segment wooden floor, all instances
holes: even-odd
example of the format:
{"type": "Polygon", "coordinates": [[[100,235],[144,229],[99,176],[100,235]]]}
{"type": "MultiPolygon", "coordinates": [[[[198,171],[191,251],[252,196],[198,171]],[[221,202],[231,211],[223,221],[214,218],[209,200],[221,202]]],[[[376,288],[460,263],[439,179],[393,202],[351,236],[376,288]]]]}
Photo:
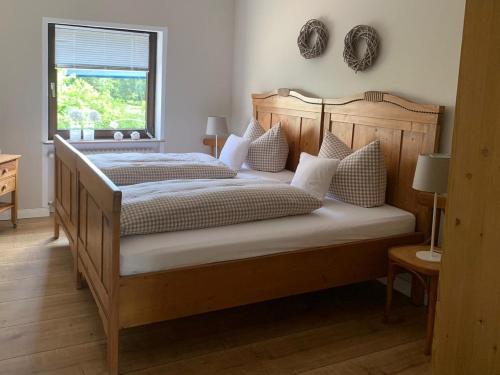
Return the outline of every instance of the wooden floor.
{"type": "MultiPolygon", "coordinates": [[[[129,374],[173,374],[177,375],[206,374],[228,375],[255,374],[349,375],[358,374],[430,374],[430,359],[422,354],[425,331],[425,310],[411,305],[405,297],[396,294],[394,312],[397,320],[387,326],[381,322],[385,290],[381,284],[373,282],[216,312],[169,322],[125,330],[121,338],[121,372],[129,374]]],[[[0,222],[0,374],[47,374],[76,375],[105,374],[105,338],[94,302],[88,290],[73,289],[71,273],[71,256],[65,239],[51,241],[51,222],[47,219],[32,219],[20,222],[17,230],[12,230],[7,222],[0,222]]]]}

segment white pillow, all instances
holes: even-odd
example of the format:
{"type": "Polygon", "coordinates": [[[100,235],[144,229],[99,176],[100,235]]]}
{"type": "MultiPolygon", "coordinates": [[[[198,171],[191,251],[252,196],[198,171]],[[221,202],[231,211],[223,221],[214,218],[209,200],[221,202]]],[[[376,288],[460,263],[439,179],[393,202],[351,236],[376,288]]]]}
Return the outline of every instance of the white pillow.
{"type": "Polygon", "coordinates": [[[251,140],[240,137],[231,134],[226,141],[220,154],[219,159],[233,170],[238,171],[245,160],[247,156],[249,146],[251,142],[251,140]]]}
{"type": "Polygon", "coordinates": [[[336,159],[321,158],[302,152],[300,158],[299,164],[292,180],[291,185],[302,189],[322,201],[328,191],[330,184],[340,162],[340,160],[336,159]]]}

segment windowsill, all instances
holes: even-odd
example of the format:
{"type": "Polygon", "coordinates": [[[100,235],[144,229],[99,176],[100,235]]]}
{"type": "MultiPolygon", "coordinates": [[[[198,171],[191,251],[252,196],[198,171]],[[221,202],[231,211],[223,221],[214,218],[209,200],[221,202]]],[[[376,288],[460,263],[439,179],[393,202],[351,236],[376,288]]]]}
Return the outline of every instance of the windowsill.
{"type": "MultiPolygon", "coordinates": [[[[150,139],[141,139],[137,140],[127,139],[120,140],[108,139],[96,139],[91,141],[83,140],[75,141],[65,140],[71,144],[98,144],[109,143],[113,144],[140,143],[154,143],[165,142],[165,139],[159,139],[154,138],[150,139]]],[[[50,145],[55,142],[52,140],[46,140],[41,143],[45,145],[50,145]]]]}

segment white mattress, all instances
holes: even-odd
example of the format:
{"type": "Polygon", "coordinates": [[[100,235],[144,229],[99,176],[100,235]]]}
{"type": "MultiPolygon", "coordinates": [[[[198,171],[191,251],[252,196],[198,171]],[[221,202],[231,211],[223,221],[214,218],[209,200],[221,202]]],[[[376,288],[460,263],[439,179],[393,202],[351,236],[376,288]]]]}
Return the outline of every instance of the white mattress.
{"type": "Polygon", "coordinates": [[[120,268],[121,275],[130,275],[223,261],[254,257],[304,248],[331,245],[413,232],[415,227],[415,217],[410,213],[389,205],[373,208],[362,208],[331,199],[326,199],[324,206],[312,214],[246,223],[222,227],[147,235],[126,237],[121,239],[120,268]]]}

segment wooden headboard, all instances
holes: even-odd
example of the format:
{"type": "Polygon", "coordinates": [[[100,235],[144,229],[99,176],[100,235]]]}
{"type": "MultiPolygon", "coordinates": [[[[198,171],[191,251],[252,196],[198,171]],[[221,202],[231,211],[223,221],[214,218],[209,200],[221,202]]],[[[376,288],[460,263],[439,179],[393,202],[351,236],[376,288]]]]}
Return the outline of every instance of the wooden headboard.
{"type": "MultiPolygon", "coordinates": [[[[417,203],[417,194],[411,187],[417,159],[419,154],[437,152],[439,137],[439,126],[444,107],[437,105],[418,104],[397,96],[377,91],[371,91],[349,97],[337,99],[311,98],[291,89],[280,89],[264,94],[252,94],[253,115],[266,130],[276,123],[281,122],[287,138],[290,150],[286,168],[290,170],[296,170],[301,152],[317,155],[323,138],[324,131],[329,130],[353,149],[359,149],[376,139],[380,140],[388,172],[388,182],[386,199],[387,203],[415,214],[417,219],[417,230],[428,234],[430,230],[430,220],[429,209],[417,203]]],[[[219,148],[224,144],[221,140],[219,148]]]]}
{"type": "Polygon", "coordinates": [[[280,89],[264,94],[252,94],[253,108],[253,115],[265,129],[269,129],[273,125],[280,122],[285,131],[290,150],[286,168],[295,171],[299,161],[300,153],[305,152],[315,155],[318,153],[322,136],[322,99],[308,97],[296,91],[285,89],[280,89]]]}
{"type": "Polygon", "coordinates": [[[396,96],[385,93],[372,91],[346,98],[336,99],[324,99],[323,130],[329,130],[353,149],[362,147],[376,139],[380,140],[385,159],[388,175],[386,202],[391,205],[398,207],[415,214],[417,218],[417,230],[429,234],[430,222],[429,209],[418,204],[417,199],[417,193],[411,188],[417,159],[419,154],[436,152],[438,146],[440,118],[444,110],[443,106],[417,104],[396,96]]]}

